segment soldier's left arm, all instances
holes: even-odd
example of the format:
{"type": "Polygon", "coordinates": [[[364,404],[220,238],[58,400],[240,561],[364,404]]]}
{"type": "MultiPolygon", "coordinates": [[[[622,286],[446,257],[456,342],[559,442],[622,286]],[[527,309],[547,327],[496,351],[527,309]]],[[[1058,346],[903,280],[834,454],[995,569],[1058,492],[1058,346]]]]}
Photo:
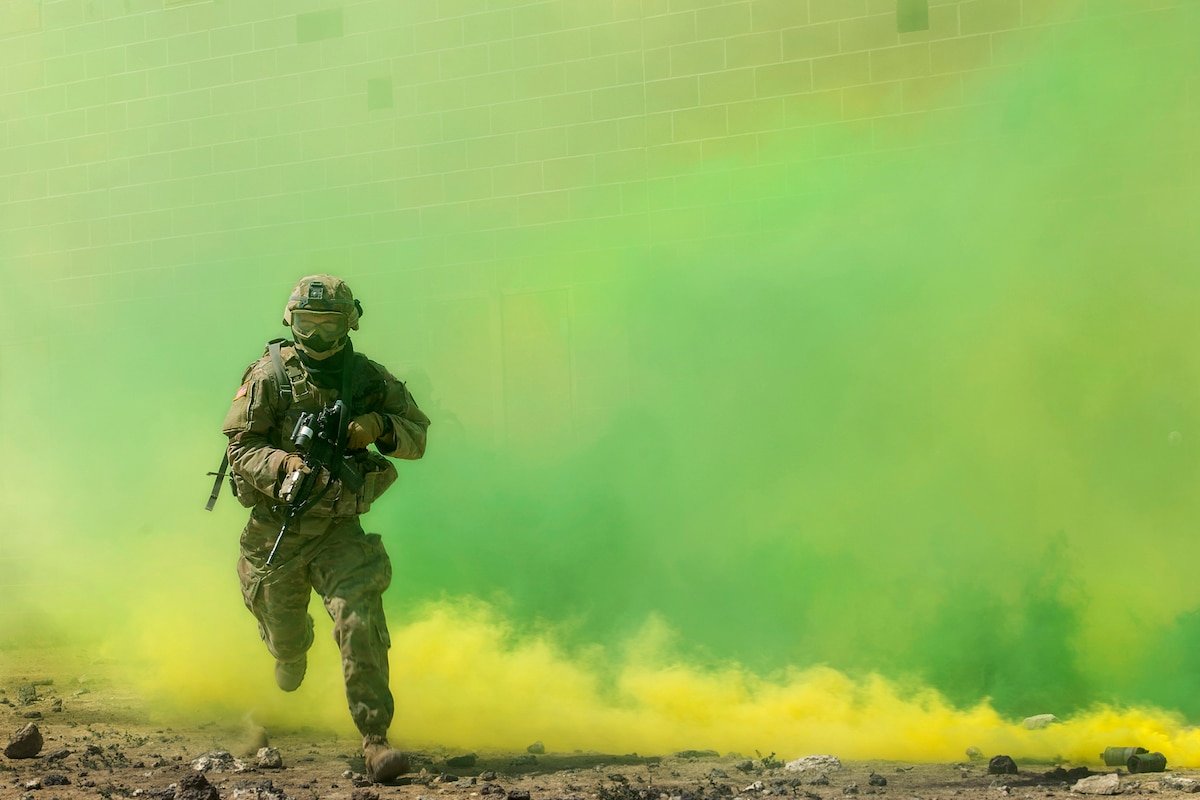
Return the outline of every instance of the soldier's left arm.
{"type": "Polygon", "coordinates": [[[426,444],[426,433],[431,421],[418,406],[403,382],[398,380],[385,369],[381,368],[386,387],[386,392],[383,405],[379,412],[384,420],[384,433],[375,441],[379,452],[390,457],[404,459],[419,459],[424,455],[426,444]]]}

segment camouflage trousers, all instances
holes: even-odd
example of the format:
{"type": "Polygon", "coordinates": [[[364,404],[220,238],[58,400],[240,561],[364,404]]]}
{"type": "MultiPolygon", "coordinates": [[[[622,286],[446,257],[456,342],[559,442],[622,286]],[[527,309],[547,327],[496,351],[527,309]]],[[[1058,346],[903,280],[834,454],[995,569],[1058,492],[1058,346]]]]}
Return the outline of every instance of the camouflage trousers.
{"type": "Polygon", "coordinates": [[[395,706],[389,686],[388,652],[390,641],[381,598],[391,581],[391,564],[379,535],[364,533],[357,517],[334,519],[302,518],[298,531],[286,533],[270,566],[264,566],[283,521],[280,515],[256,506],[241,536],[241,553],[238,569],[244,602],[257,620],[261,636],[271,654],[278,660],[293,661],[306,654],[314,639],[312,617],[306,612],[312,590],[318,592],[333,623],[333,636],[341,652],[345,689],[351,715],[361,734],[387,734],[395,706]]]}

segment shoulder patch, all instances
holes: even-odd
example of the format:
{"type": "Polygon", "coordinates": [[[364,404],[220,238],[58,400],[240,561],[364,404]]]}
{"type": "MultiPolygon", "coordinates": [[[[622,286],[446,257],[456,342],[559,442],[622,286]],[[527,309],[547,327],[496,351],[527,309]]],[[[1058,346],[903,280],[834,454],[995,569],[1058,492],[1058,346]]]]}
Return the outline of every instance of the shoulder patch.
{"type": "Polygon", "coordinates": [[[249,384],[244,382],[238,390],[233,399],[235,401],[240,399],[245,396],[248,390],[249,384]]]}

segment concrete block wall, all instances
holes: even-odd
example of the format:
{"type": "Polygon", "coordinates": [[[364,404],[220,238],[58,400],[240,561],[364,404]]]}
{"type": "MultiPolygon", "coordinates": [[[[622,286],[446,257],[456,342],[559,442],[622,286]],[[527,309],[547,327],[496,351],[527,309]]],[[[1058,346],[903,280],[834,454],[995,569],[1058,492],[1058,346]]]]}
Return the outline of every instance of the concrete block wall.
{"type": "MultiPolygon", "coordinates": [[[[627,387],[625,336],[620,320],[622,269],[645,248],[707,235],[688,213],[697,169],[776,170],[780,163],[845,163],[953,141],[977,112],[990,82],[1049,50],[1068,57],[1107,45],[1114,31],[1145,49],[1179,42],[1180,31],[1195,29],[1184,0],[398,0],[10,0],[0,9],[0,255],[3,272],[27,274],[59,313],[117,327],[137,308],[235,283],[257,291],[282,287],[309,270],[329,270],[356,279],[392,317],[407,365],[425,370],[465,425],[522,437],[549,430],[562,437],[603,420],[627,387]]],[[[1,327],[10,343],[23,334],[1,327]]]]}

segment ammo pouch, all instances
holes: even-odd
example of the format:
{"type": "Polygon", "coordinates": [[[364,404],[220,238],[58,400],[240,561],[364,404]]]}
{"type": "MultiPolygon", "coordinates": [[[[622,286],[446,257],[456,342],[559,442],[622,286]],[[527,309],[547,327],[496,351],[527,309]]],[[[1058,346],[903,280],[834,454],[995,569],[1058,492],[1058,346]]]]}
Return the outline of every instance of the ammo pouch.
{"type": "Polygon", "coordinates": [[[372,503],[376,500],[397,480],[398,472],[391,460],[369,449],[361,458],[357,459],[358,468],[363,476],[363,486],[358,494],[357,503],[357,513],[364,513],[370,509],[372,503]]]}
{"type": "Polygon", "coordinates": [[[238,502],[244,507],[251,508],[255,506],[264,504],[269,505],[276,502],[274,498],[259,491],[234,470],[230,470],[229,479],[231,490],[238,502]]]}

